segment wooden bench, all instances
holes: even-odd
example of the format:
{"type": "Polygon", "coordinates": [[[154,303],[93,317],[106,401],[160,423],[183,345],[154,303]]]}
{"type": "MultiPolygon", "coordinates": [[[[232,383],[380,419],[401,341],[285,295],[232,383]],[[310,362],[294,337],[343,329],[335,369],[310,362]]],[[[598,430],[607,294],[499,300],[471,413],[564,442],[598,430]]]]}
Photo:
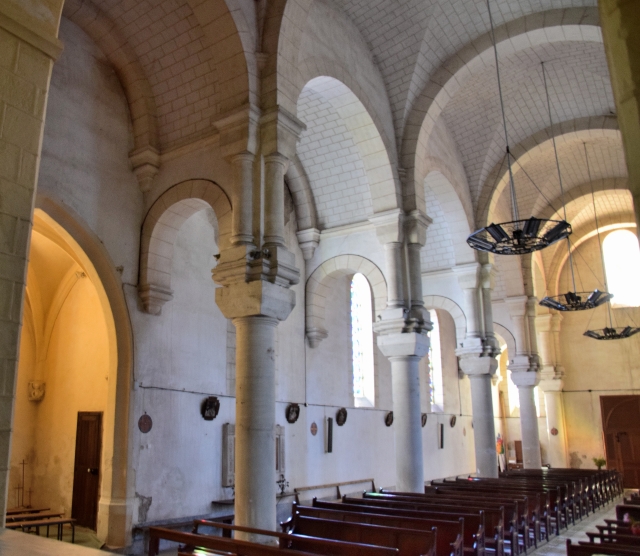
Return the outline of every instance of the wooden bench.
{"type": "Polygon", "coordinates": [[[348,542],[372,544],[374,545],[395,548],[399,549],[399,556],[436,556],[435,548],[437,541],[435,528],[432,532],[426,531],[414,530],[339,521],[327,520],[309,517],[302,517],[297,513],[293,515],[292,530],[293,534],[338,540],[348,542]]]}
{"type": "MultiPolygon", "coordinates": [[[[484,512],[462,514],[456,513],[434,512],[415,510],[396,509],[387,507],[361,504],[350,504],[346,502],[335,502],[321,501],[313,498],[313,508],[321,508],[332,510],[378,514],[411,518],[453,521],[461,517],[464,519],[463,540],[463,552],[476,556],[483,556],[485,552],[485,537],[484,512]]],[[[437,539],[440,541],[440,530],[437,539]]]]}
{"type": "MultiPolygon", "coordinates": [[[[183,544],[189,547],[196,547],[214,551],[241,556],[266,556],[270,555],[287,556],[308,556],[312,553],[282,548],[226,538],[203,535],[196,535],[192,533],[186,533],[158,527],[149,527],[150,538],[149,543],[148,556],[158,556],[160,540],[165,540],[183,544]]],[[[190,554],[184,549],[179,549],[179,554],[190,554]]]]}
{"type": "MultiPolygon", "coordinates": [[[[463,556],[464,518],[452,521],[430,519],[423,517],[419,518],[398,516],[392,516],[381,514],[349,511],[345,508],[339,509],[329,509],[299,505],[294,503],[292,511],[304,517],[312,517],[327,520],[341,521],[353,523],[361,523],[413,530],[431,531],[436,527],[437,533],[436,553],[440,556],[448,555],[453,556],[463,556]]],[[[294,518],[282,524],[284,530],[291,525],[294,518]]]]}
{"type": "Polygon", "coordinates": [[[235,531],[248,532],[277,538],[281,548],[286,548],[320,554],[339,556],[393,556],[399,554],[397,549],[366,544],[359,544],[320,538],[261,530],[235,525],[228,525],[206,520],[194,520],[194,534],[199,534],[201,527],[221,528],[228,533],[227,538],[231,538],[231,534],[235,531]]]}
{"type": "Polygon", "coordinates": [[[50,518],[57,518],[63,516],[65,512],[42,512],[38,513],[27,513],[15,514],[6,517],[6,522],[12,522],[34,520],[40,520],[50,518]]]}
{"type": "Polygon", "coordinates": [[[51,510],[49,507],[35,508],[19,507],[7,509],[6,516],[17,514],[22,514],[37,513],[51,510]]]}
{"type": "Polygon", "coordinates": [[[621,556],[632,555],[636,555],[640,554],[640,549],[634,549],[633,547],[606,545],[598,543],[591,544],[591,543],[584,544],[580,543],[576,544],[572,543],[571,539],[567,539],[567,543],[566,548],[567,552],[567,556],[582,556],[605,555],[621,556]]]}
{"type": "Polygon", "coordinates": [[[30,529],[34,528],[37,535],[39,535],[40,527],[47,527],[47,537],[49,537],[49,529],[51,525],[57,525],[57,539],[62,541],[63,533],[63,525],[70,524],[72,531],[72,543],[75,543],[75,519],[71,518],[57,517],[59,518],[53,518],[37,520],[32,520],[7,523],[5,527],[8,529],[20,529],[24,532],[28,532],[30,529]]]}
{"type": "MultiPolygon", "coordinates": [[[[503,507],[495,508],[470,504],[465,504],[464,512],[478,512],[482,511],[485,517],[485,531],[494,531],[495,537],[485,536],[485,547],[488,552],[493,552],[498,556],[503,554],[505,538],[509,544],[517,545],[517,532],[514,525],[504,526],[505,520],[505,511],[503,507]]],[[[459,513],[461,509],[459,504],[448,505],[439,501],[412,498],[404,500],[374,493],[366,493],[363,498],[343,497],[343,503],[381,506],[396,509],[436,512],[459,513]]]]}

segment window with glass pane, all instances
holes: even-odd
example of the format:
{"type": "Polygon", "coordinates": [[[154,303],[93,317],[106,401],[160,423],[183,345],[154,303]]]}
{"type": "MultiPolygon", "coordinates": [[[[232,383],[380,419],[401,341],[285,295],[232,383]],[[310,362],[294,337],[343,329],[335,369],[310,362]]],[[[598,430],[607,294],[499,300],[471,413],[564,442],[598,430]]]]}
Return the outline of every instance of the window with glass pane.
{"type": "Polygon", "coordinates": [[[627,230],[618,230],[607,235],[603,242],[603,251],[605,268],[609,291],[613,295],[612,306],[640,306],[640,290],[637,284],[637,278],[640,273],[640,252],[636,235],[627,230]]]}
{"type": "Polygon", "coordinates": [[[440,331],[439,321],[435,310],[430,310],[430,316],[433,327],[429,334],[430,338],[430,342],[428,354],[430,403],[432,411],[443,411],[443,388],[442,365],[440,331]]]}
{"type": "Polygon", "coordinates": [[[373,347],[372,312],[371,291],[368,281],[361,273],[355,273],[351,283],[351,321],[352,343],[353,383],[354,400],[356,407],[373,406],[375,402],[373,347]]]}

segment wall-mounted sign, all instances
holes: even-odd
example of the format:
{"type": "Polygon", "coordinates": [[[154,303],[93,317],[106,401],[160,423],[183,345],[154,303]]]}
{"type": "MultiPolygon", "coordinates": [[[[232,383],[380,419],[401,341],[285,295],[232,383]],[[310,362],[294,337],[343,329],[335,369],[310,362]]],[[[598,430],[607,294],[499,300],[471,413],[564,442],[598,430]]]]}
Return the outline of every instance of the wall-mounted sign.
{"type": "Polygon", "coordinates": [[[216,397],[212,396],[205,399],[202,403],[201,407],[201,411],[202,417],[206,420],[210,421],[214,419],[217,415],[219,411],[220,407],[220,400],[216,397]]]}
{"type": "Polygon", "coordinates": [[[336,423],[338,426],[342,426],[346,423],[347,417],[347,412],[346,408],[342,407],[337,411],[336,416],[336,423]]]}
{"type": "Polygon", "coordinates": [[[385,417],[385,424],[388,428],[389,427],[393,424],[394,415],[393,417],[393,411],[391,411],[387,413],[385,417]]]}
{"type": "Polygon", "coordinates": [[[152,420],[150,416],[145,413],[145,414],[140,417],[138,423],[139,430],[144,434],[148,433],[151,430],[152,426],[152,420]]]}
{"type": "Polygon", "coordinates": [[[295,403],[290,403],[287,407],[285,412],[285,416],[288,423],[292,424],[297,421],[300,413],[300,408],[299,404],[295,403]]]}

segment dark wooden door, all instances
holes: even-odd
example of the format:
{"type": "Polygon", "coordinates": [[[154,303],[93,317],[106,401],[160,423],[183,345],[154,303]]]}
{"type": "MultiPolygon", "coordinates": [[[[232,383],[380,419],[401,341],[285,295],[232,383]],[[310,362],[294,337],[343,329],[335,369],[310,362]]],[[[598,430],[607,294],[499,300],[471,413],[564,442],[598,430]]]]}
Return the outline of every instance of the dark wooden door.
{"type": "Polygon", "coordinates": [[[601,396],[601,408],[607,465],[609,469],[617,469],[623,473],[624,488],[640,488],[640,396],[601,396]]]}
{"type": "Polygon", "coordinates": [[[72,504],[72,518],[77,519],[77,524],[95,530],[97,525],[97,517],[100,480],[100,468],[102,437],[102,413],[98,412],[78,412],[72,504]]]}

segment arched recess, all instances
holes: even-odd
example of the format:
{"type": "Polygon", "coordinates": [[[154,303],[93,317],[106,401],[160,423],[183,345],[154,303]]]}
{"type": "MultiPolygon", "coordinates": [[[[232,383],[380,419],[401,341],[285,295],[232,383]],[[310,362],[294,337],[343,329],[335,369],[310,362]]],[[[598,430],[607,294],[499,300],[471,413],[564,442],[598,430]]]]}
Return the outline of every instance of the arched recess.
{"type": "Polygon", "coordinates": [[[429,310],[443,310],[449,313],[454,320],[456,332],[456,346],[459,346],[466,334],[466,317],[459,305],[447,297],[436,295],[427,295],[423,297],[425,308],[429,310]]]}
{"type": "Polygon", "coordinates": [[[104,466],[101,479],[97,535],[110,546],[117,547],[129,546],[130,542],[134,492],[132,488],[133,483],[128,478],[130,450],[129,433],[132,427],[129,410],[130,395],[133,373],[133,337],[129,315],[120,277],[103,243],[78,216],[40,192],[36,197],[36,209],[40,209],[39,216],[44,223],[43,230],[50,229],[63,238],[71,257],[76,260],[94,284],[98,285],[97,289],[110,333],[110,345],[115,347],[110,356],[110,374],[107,407],[104,417],[103,452],[103,461],[110,464],[104,466]]]}
{"type": "MultiPolygon", "coordinates": [[[[308,95],[315,95],[328,105],[345,127],[353,143],[364,168],[371,199],[373,214],[402,207],[402,202],[399,181],[396,177],[397,171],[381,134],[370,113],[357,95],[345,83],[327,75],[322,75],[313,78],[303,87],[298,100],[298,112],[308,95]]],[[[315,151],[311,150],[307,154],[304,148],[305,135],[299,145],[300,158],[307,166],[312,164],[315,151]]],[[[298,115],[307,125],[306,136],[312,137],[315,129],[312,110],[306,117],[302,114],[298,115]]],[[[318,203],[318,215],[322,218],[322,205],[318,203]]],[[[315,187],[311,171],[308,167],[312,188],[315,187]]],[[[350,178],[350,172],[346,173],[350,178]]],[[[325,135],[326,131],[320,135],[325,135]]]]}
{"type": "Polygon", "coordinates": [[[217,216],[218,228],[217,238],[219,250],[224,250],[230,246],[232,208],[229,199],[221,187],[214,182],[201,179],[183,181],[170,188],[157,199],[149,211],[143,223],[141,241],[139,293],[145,311],[151,314],[159,315],[164,304],[172,298],[171,279],[173,248],[180,227],[190,216],[209,205],[217,216]]]}
{"type": "Polygon", "coordinates": [[[502,325],[498,323],[494,322],[493,325],[495,334],[504,340],[507,346],[508,351],[510,358],[513,358],[517,352],[516,349],[516,342],[515,338],[511,332],[507,328],[502,325]]]}
{"type": "MultiPolygon", "coordinates": [[[[407,169],[408,179],[413,180],[416,195],[421,195],[420,187],[426,175],[427,169],[423,156],[427,151],[427,143],[433,129],[447,104],[472,76],[495,64],[492,42],[490,33],[486,33],[468,44],[444,63],[434,74],[413,105],[404,129],[401,153],[402,166],[407,169]]],[[[598,9],[594,7],[561,9],[532,14],[511,21],[497,28],[495,32],[499,54],[503,58],[519,51],[541,44],[579,40],[589,42],[602,42],[602,35],[600,30],[598,9]]],[[[418,207],[423,200],[418,199],[418,207]]]]}
{"type": "Polygon", "coordinates": [[[336,278],[349,274],[362,273],[367,279],[372,290],[374,315],[378,314],[387,305],[387,285],[382,271],[371,261],[358,255],[341,255],[328,260],[321,264],[309,277],[306,284],[306,334],[309,344],[312,348],[317,347],[322,340],[327,337],[328,333],[324,326],[326,300],[331,297],[336,278]]]}
{"type": "MultiPolygon", "coordinates": [[[[549,160],[553,158],[553,139],[555,138],[558,149],[572,143],[579,144],[581,149],[584,142],[596,143],[600,141],[619,141],[621,146],[621,138],[616,117],[608,116],[583,118],[559,123],[550,128],[539,131],[511,149],[512,155],[512,167],[516,181],[520,181],[517,176],[521,169],[537,158],[549,160]]],[[[488,225],[495,217],[496,207],[501,196],[509,182],[508,170],[505,164],[500,163],[493,168],[484,183],[478,202],[478,221],[481,226],[488,225]]],[[[563,178],[563,183],[566,190],[574,186],[563,178]]],[[[523,176],[523,180],[528,179],[523,176]]]]}

